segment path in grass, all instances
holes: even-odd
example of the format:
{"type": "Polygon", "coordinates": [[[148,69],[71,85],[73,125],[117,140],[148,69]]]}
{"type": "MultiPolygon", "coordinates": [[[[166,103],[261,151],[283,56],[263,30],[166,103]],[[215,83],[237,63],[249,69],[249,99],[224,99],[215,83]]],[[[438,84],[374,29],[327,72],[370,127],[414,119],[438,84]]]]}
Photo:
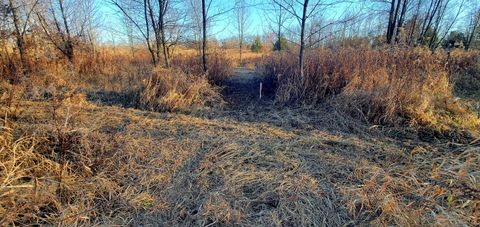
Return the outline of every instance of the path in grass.
{"type": "Polygon", "coordinates": [[[229,102],[230,106],[237,108],[240,107],[247,107],[252,104],[259,105],[269,105],[273,104],[272,95],[265,92],[268,88],[264,77],[253,70],[246,68],[239,67],[234,70],[234,74],[227,79],[224,84],[224,96],[227,102],[229,102]],[[262,98],[260,98],[260,87],[262,83],[262,98]]]}

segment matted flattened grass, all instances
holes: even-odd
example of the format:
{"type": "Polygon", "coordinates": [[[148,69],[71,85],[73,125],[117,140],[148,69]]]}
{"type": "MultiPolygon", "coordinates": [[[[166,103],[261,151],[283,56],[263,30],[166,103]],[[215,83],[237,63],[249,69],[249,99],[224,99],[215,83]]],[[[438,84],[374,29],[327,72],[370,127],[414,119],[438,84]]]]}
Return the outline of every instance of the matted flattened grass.
{"type": "Polygon", "coordinates": [[[262,225],[295,226],[303,225],[334,226],[349,224],[404,225],[478,225],[479,187],[478,165],[480,158],[477,145],[443,144],[432,145],[414,140],[398,140],[380,135],[384,129],[376,129],[360,134],[343,127],[348,118],[328,110],[305,111],[285,108],[273,108],[266,114],[257,115],[255,122],[217,113],[217,117],[202,114],[158,113],[132,109],[61,102],[52,114],[51,102],[18,102],[19,113],[15,121],[9,121],[9,131],[2,131],[3,154],[2,158],[1,193],[2,209],[10,215],[1,218],[2,224],[128,224],[135,225],[146,224],[194,226],[203,225],[262,225]],[[20,169],[11,168],[14,147],[18,150],[15,162],[26,165],[20,169]],[[288,122],[295,119],[305,119],[302,124],[288,122]],[[56,116],[55,120],[45,121],[45,116],[56,116]],[[282,119],[277,116],[295,116],[282,119]],[[306,127],[315,121],[314,127],[306,127]]]}

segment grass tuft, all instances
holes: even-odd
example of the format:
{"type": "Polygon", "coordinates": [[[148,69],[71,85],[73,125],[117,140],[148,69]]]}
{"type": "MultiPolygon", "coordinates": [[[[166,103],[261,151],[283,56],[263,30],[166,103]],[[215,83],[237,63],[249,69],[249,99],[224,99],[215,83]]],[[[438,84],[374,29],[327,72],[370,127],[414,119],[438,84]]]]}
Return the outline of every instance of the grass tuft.
{"type": "Polygon", "coordinates": [[[204,76],[197,76],[184,73],[178,70],[173,70],[157,69],[145,83],[144,88],[140,96],[140,106],[143,108],[155,111],[172,111],[193,109],[206,106],[220,105],[223,101],[218,88],[213,87],[204,76]]]}

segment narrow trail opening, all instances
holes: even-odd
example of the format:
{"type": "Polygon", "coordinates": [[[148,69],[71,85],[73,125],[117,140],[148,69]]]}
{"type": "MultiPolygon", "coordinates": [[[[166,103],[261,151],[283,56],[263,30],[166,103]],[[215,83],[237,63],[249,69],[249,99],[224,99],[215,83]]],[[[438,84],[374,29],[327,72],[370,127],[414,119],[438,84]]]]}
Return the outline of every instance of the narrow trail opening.
{"type": "Polygon", "coordinates": [[[259,74],[253,70],[247,68],[239,67],[234,70],[234,74],[228,79],[225,81],[224,86],[225,86],[223,94],[225,99],[228,103],[230,108],[238,110],[244,109],[259,108],[264,109],[273,105],[274,95],[268,90],[271,90],[268,83],[266,83],[265,77],[259,74]],[[262,91],[259,89],[262,85],[262,91]],[[262,97],[259,95],[262,94],[262,97]]]}

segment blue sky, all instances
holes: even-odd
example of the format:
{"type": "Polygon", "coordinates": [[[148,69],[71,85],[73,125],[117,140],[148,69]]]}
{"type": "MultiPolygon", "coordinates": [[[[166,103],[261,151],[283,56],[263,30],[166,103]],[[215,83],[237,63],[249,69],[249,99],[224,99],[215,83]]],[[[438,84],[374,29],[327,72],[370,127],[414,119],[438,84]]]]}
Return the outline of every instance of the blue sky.
{"type": "MultiPolygon", "coordinates": [[[[126,42],[126,36],[121,34],[124,27],[121,17],[116,8],[109,3],[109,0],[95,0],[98,7],[98,16],[103,19],[102,27],[99,30],[102,43],[111,43],[113,38],[117,44],[118,43],[126,42]]],[[[265,15],[266,13],[265,9],[272,8],[273,5],[270,0],[247,0],[247,3],[250,4],[248,17],[249,25],[246,34],[249,35],[262,35],[269,32],[269,23],[266,19],[265,15]]],[[[232,11],[217,18],[215,23],[212,24],[208,31],[210,37],[214,37],[218,39],[231,38],[237,37],[237,32],[235,28],[235,15],[232,11]]],[[[359,12],[366,8],[361,4],[353,5],[347,4],[340,4],[323,11],[322,12],[322,16],[328,18],[337,17],[347,10],[359,12]]],[[[212,14],[219,11],[224,11],[228,9],[232,9],[235,3],[235,0],[214,0],[214,6],[212,10],[212,14]]],[[[451,6],[452,12],[456,10],[459,1],[478,1],[476,0],[453,0],[451,6]]],[[[297,22],[293,20],[289,23],[295,28],[297,27],[297,22]]],[[[359,0],[353,0],[353,2],[363,2],[359,0]]],[[[372,21],[364,21],[364,23],[372,23],[372,21]]],[[[463,14],[459,19],[461,22],[463,14]]],[[[372,11],[368,11],[368,13],[372,13],[372,11]]],[[[454,29],[458,27],[455,25],[454,29]]],[[[323,0],[327,1],[331,0],[323,0]]]]}
{"type": "MultiPolygon", "coordinates": [[[[98,7],[98,15],[103,21],[100,31],[101,42],[106,43],[112,43],[112,32],[116,43],[121,43],[126,42],[126,37],[117,31],[123,31],[124,26],[120,14],[115,7],[110,4],[107,0],[95,0],[98,7]]],[[[212,36],[218,39],[222,39],[232,37],[236,37],[235,22],[235,18],[232,11],[217,18],[215,23],[213,23],[209,30],[209,36],[212,36]]],[[[265,31],[263,6],[258,4],[259,0],[252,0],[248,3],[252,5],[249,9],[249,15],[248,19],[249,25],[246,33],[250,35],[262,35],[265,31]]],[[[233,0],[229,1],[221,0],[215,0],[218,4],[214,10],[224,11],[233,8],[234,4],[233,0]]]]}

